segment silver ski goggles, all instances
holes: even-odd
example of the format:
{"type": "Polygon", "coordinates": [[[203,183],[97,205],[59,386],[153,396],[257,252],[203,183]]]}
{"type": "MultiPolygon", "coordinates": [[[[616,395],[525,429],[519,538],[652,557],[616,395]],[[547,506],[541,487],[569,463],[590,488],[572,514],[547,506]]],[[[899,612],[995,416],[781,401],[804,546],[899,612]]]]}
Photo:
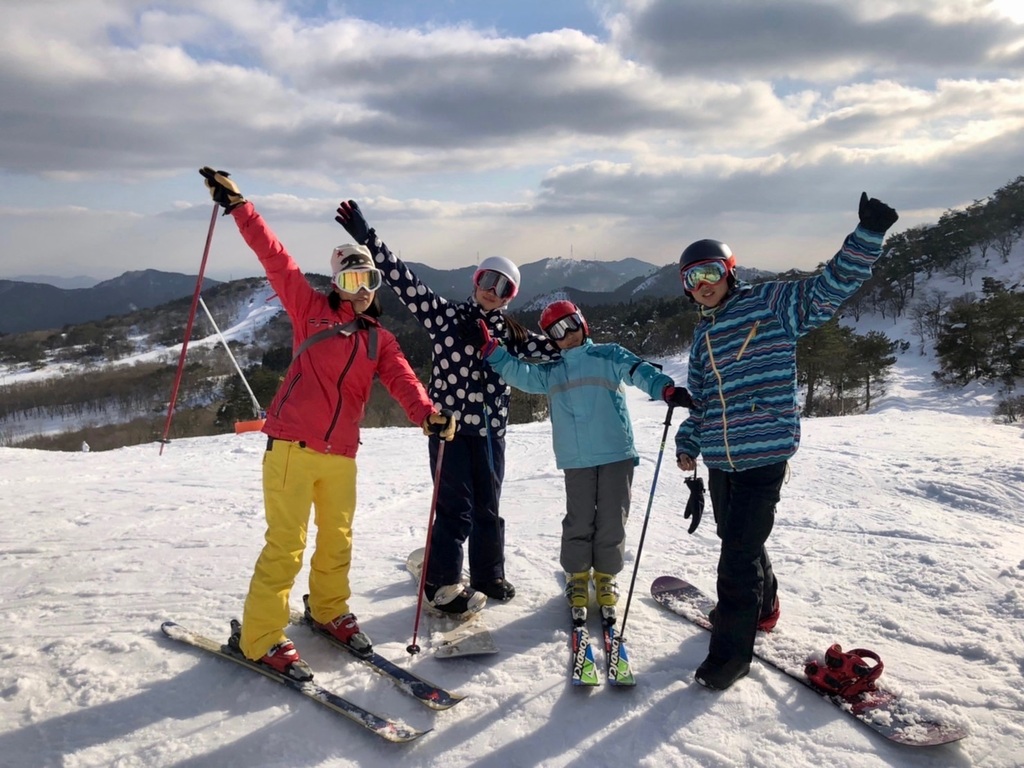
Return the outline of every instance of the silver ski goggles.
{"type": "Polygon", "coordinates": [[[567,334],[580,330],[583,326],[583,320],[579,313],[574,313],[562,318],[544,329],[545,334],[551,339],[556,341],[564,339],[567,334]]]}

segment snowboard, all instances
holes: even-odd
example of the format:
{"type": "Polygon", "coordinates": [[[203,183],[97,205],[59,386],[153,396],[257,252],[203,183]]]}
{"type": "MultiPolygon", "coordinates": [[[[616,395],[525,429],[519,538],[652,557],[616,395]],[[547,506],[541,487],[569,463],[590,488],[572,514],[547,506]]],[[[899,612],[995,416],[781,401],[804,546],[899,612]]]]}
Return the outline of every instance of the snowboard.
{"type": "MultiPolygon", "coordinates": [[[[496,654],[498,650],[490,631],[479,612],[464,619],[452,617],[429,606],[424,596],[423,611],[429,618],[431,646],[434,650],[434,656],[439,659],[496,654]]],[[[424,548],[418,548],[407,557],[406,566],[418,589],[424,556],[424,548]]]]}
{"type": "MultiPolygon", "coordinates": [[[[915,710],[914,705],[892,691],[880,687],[876,690],[863,693],[849,700],[822,690],[809,680],[803,671],[812,654],[777,629],[769,633],[759,633],[754,652],[757,658],[783,672],[821,695],[839,708],[891,741],[910,746],[933,746],[958,741],[969,734],[959,725],[944,723],[915,710]]],[[[710,631],[712,627],[707,614],[715,605],[715,601],[694,585],[672,576],[661,576],[652,583],[651,592],[655,600],[669,610],[710,631]]]]}

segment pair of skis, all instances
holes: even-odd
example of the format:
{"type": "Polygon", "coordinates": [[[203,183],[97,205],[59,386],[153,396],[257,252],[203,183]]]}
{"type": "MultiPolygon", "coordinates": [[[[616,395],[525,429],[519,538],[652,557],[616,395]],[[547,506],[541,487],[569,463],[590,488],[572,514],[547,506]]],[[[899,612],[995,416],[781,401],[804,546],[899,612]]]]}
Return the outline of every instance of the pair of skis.
{"type": "MultiPolygon", "coordinates": [[[[407,742],[418,738],[432,729],[420,730],[408,725],[402,721],[377,714],[325,688],[312,680],[300,681],[248,659],[231,643],[223,643],[185,628],[171,620],[161,626],[162,632],[169,638],[206,651],[270,678],[295,690],[332,711],[345,717],[385,740],[392,742],[407,742]]],[[[290,619],[293,624],[306,624],[313,632],[326,638],[334,645],[344,650],[353,658],[394,683],[399,690],[432,710],[445,710],[455,705],[464,698],[422,678],[395,664],[375,652],[360,654],[312,623],[308,613],[292,611],[290,619]]],[[[232,621],[232,635],[239,631],[238,621],[232,621]]]]}
{"type": "MultiPolygon", "coordinates": [[[[160,627],[166,636],[234,662],[294,689],[335,712],[344,716],[384,739],[393,742],[409,742],[430,731],[412,728],[401,721],[378,715],[326,689],[312,681],[298,681],[247,659],[231,643],[222,643],[169,621],[160,627]]],[[[446,710],[461,701],[464,697],[446,690],[412,673],[376,653],[360,654],[317,626],[309,619],[308,606],[305,612],[291,611],[290,623],[303,624],[396,685],[398,689],[432,710],[446,710]]],[[[441,659],[497,653],[497,648],[486,625],[478,615],[461,621],[438,614],[432,614],[435,644],[434,657],[441,659]]],[[[412,552],[407,561],[409,572],[418,581],[423,558],[423,549],[412,552]]],[[[232,632],[237,632],[237,622],[232,622],[232,632]]]]}
{"type": "MultiPolygon", "coordinates": [[[[573,607],[571,611],[572,624],[570,639],[570,646],[572,654],[571,675],[572,686],[593,687],[601,685],[593,645],[587,623],[587,608],[573,607]]],[[[634,687],[636,683],[631,667],[625,643],[619,637],[614,617],[602,617],[602,635],[605,659],[605,672],[609,685],[616,687],[634,687]]]]}

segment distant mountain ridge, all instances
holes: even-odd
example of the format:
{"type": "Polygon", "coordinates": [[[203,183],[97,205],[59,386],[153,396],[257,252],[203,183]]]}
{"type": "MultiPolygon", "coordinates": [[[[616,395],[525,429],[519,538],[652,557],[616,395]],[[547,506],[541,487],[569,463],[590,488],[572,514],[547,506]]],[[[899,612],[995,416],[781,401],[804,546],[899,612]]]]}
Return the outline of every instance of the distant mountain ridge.
{"type": "MultiPolygon", "coordinates": [[[[191,295],[195,287],[195,276],[150,270],[128,272],[88,288],[66,289],[47,284],[0,279],[0,333],[17,333],[58,328],[150,308],[191,295]]],[[[565,297],[584,305],[599,305],[629,302],[645,297],[666,298],[682,296],[677,267],[674,263],[662,267],[634,258],[629,257],[611,262],[561,258],[549,258],[519,266],[522,286],[513,306],[514,311],[540,310],[554,296],[565,297]]],[[[475,266],[444,270],[413,262],[407,263],[421,281],[437,294],[456,301],[471,296],[475,266]]],[[[741,279],[750,280],[771,274],[739,267],[741,279]]],[[[203,287],[206,291],[222,282],[206,278],[203,287]]]]}
{"type": "MultiPolygon", "coordinates": [[[[579,305],[588,306],[627,303],[644,298],[684,298],[678,267],[675,263],[659,268],[654,268],[650,273],[634,276],[611,291],[599,291],[589,290],[576,283],[548,283],[552,286],[547,292],[531,297],[524,306],[516,307],[516,309],[528,311],[538,311],[552,301],[560,299],[567,299],[579,305]]],[[[737,276],[743,281],[752,282],[774,277],[775,273],[744,267],[736,267],[737,276]]]]}
{"type": "MultiPolygon", "coordinates": [[[[160,305],[193,294],[197,277],[153,270],[129,271],[116,278],[98,283],[90,288],[63,289],[52,285],[0,279],[0,333],[18,333],[36,330],[57,329],[67,325],[83,323],[160,305]]],[[[206,277],[203,282],[204,291],[221,283],[206,277]]]]}
{"type": "MultiPolygon", "coordinates": [[[[596,293],[608,293],[618,290],[624,283],[658,272],[658,266],[634,258],[630,258],[609,262],[560,258],[547,258],[539,261],[519,265],[521,280],[519,296],[516,300],[516,307],[533,297],[546,294],[552,289],[570,286],[576,289],[596,293]]],[[[408,266],[425,285],[438,294],[452,300],[463,300],[472,293],[472,279],[477,266],[443,270],[413,262],[407,262],[408,266]]]]}
{"type": "Polygon", "coordinates": [[[101,281],[95,278],[83,275],[79,275],[68,277],[49,275],[19,275],[7,279],[19,282],[43,284],[65,289],[91,288],[101,281]]]}

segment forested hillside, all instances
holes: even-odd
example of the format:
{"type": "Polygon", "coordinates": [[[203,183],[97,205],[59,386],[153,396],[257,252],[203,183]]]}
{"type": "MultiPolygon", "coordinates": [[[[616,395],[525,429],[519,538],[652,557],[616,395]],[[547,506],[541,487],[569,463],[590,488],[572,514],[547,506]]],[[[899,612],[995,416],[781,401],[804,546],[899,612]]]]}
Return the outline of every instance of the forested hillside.
{"type": "MultiPolygon", "coordinates": [[[[899,354],[933,354],[936,378],[955,387],[978,381],[999,383],[1002,393],[995,415],[1011,421],[1022,417],[1024,401],[1017,388],[1024,375],[1024,177],[1019,177],[964,210],[950,209],[935,224],[892,233],[873,277],[843,308],[842,316],[801,340],[797,360],[804,415],[833,415],[869,411],[899,354]],[[872,326],[891,326],[898,318],[911,332],[894,338],[872,326]]],[[[0,336],[0,444],[75,451],[86,441],[95,450],[157,440],[161,433],[191,299],[185,298],[154,308],[61,329],[0,336]]],[[[291,325],[262,278],[249,278],[213,286],[202,298],[245,376],[244,383],[203,310],[194,325],[171,437],[231,432],[236,421],[253,418],[254,406],[246,382],[260,405],[268,404],[291,357],[291,325]]],[[[629,292],[589,293],[570,286],[547,297],[569,296],[583,308],[596,342],[617,341],[651,360],[685,352],[698,315],[680,291],[671,297],[662,289],[637,294],[638,281],[677,280],[672,266],[650,277],[626,280],[629,292]]],[[[426,382],[431,355],[429,337],[389,290],[380,292],[387,326],[395,332],[411,364],[426,382]]],[[[366,426],[403,425],[405,416],[378,385],[367,411],[366,426]]],[[[545,399],[514,393],[512,423],[545,417],[545,399]]],[[[536,328],[542,300],[513,315],[529,328],[536,328]]],[[[309,275],[315,288],[328,290],[327,276],[309,275]]],[[[781,279],[806,276],[792,272],[781,279]]],[[[748,279],[768,279],[753,272],[748,279]]]]}

